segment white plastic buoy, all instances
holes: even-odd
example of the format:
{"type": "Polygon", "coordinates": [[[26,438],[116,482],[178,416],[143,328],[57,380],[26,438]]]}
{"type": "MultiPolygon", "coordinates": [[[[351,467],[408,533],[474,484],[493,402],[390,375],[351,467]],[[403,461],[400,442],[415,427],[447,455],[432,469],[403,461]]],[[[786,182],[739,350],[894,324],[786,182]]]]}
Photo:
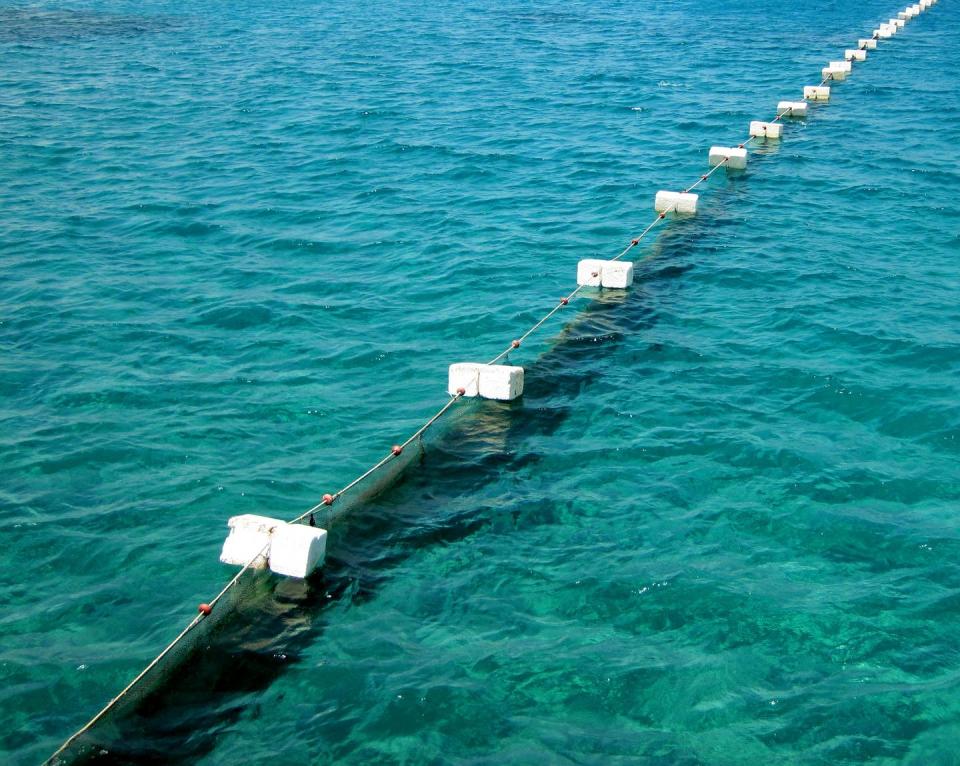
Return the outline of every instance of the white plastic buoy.
{"type": "Polygon", "coordinates": [[[805,100],[822,101],[827,101],[830,97],[830,86],[805,86],[803,95],[805,100]]]}
{"type": "Polygon", "coordinates": [[[277,519],[251,514],[244,514],[229,518],[228,525],[230,531],[224,543],[220,557],[221,562],[237,566],[244,566],[253,560],[249,567],[256,569],[270,568],[274,573],[291,577],[305,578],[324,562],[327,533],[324,529],[298,524],[289,524],[277,519]]]}
{"type": "Polygon", "coordinates": [[[584,286],[624,289],[632,285],[634,268],[632,262],[592,259],[584,259],[578,262],[577,273],[577,284],[584,286]]]}
{"type": "Polygon", "coordinates": [[[891,25],[899,29],[904,27],[906,23],[904,19],[896,18],[892,18],[887,22],[891,25]]]}
{"type": "Polygon", "coordinates": [[[251,514],[245,514],[232,517],[228,520],[229,533],[224,543],[220,557],[221,562],[239,566],[245,565],[256,556],[256,560],[251,564],[251,568],[262,569],[268,567],[269,548],[272,530],[277,526],[283,524],[282,520],[251,514]]]}
{"type": "Polygon", "coordinates": [[[858,39],[858,48],[865,50],[873,50],[877,48],[877,41],[874,39],[858,39]]]}
{"type": "Polygon", "coordinates": [[[865,61],[867,57],[866,51],[861,49],[849,49],[845,51],[845,59],[848,61],[865,61]]]}
{"type": "Polygon", "coordinates": [[[807,110],[808,104],[804,101],[780,101],[777,105],[777,114],[786,117],[800,118],[807,116],[807,110]]]}
{"type": "Polygon", "coordinates": [[[852,62],[846,61],[830,61],[827,67],[822,68],[822,76],[826,79],[841,81],[845,79],[852,72],[852,62]]]}
{"type": "Polygon", "coordinates": [[[453,396],[463,389],[463,396],[484,398],[505,401],[513,400],[522,395],[524,382],[524,372],[522,367],[504,365],[472,363],[454,363],[449,366],[448,379],[448,393],[453,396]]]}
{"type": "Polygon", "coordinates": [[[747,162],[747,152],[746,148],[713,146],[709,149],[708,158],[708,164],[712,167],[722,164],[729,170],[742,170],[746,168],[747,162]]]}
{"type": "Polygon", "coordinates": [[[655,199],[655,211],[664,214],[670,212],[674,212],[679,215],[691,215],[696,213],[698,194],[686,193],[662,190],[657,192],[655,199]]]}
{"type": "Polygon", "coordinates": [[[770,139],[779,139],[781,136],[782,126],[778,123],[758,121],[752,121],[749,125],[749,135],[752,137],[762,137],[770,139]]]}
{"type": "Polygon", "coordinates": [[[326,530],[301,524],[285,524],[275,527],[273,532],[269,560],[270,570],[276,574],[298,578],[307,578],[325,559],[327,534],[326,530]]]}

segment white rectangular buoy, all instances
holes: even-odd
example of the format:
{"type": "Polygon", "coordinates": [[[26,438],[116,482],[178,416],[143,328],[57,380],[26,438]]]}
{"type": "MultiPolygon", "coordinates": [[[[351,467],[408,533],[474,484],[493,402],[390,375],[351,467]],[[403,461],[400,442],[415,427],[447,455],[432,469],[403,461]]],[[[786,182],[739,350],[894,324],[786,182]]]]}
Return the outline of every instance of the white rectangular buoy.
{"type": "Polygon", "coordinates": [[[891,25],[899,29],[904,27],[906,22],[902,19],[898,18],[892,18],[887,22],[891,25]]]}
{"type": "Polygon", "coordinates": [[[228,520],[229,533],[224,543],[220,557],[221,562],[242,567],[256,557],[250,568],[263,569],[268,566],[271,532],[276,527],[285,523],[281,520],[252,514],[245,514],[232,517],[228,520]]]}
{"type": "Polygon", "coordinates": [[[829,67],[835,69],[849,73],[852,71],[852,65],[851,61],[847,60],[841,61],[830,61],[828,64],[829,67]]]}
{"type": "Polygon", "coordinates": [[[506,401],[514,400],[522,395],[524,382],[524,369],[519,366],[495,365],[484,365],[480,373],[480,380],[479,393],[482,398],[506,401]]]}
{"type": "Polygon", "coordinates": [[[786,117],[800,118],[807,116],[807,110],[808,104],[804,101],[780,101],[777,105],[777,114],[786,117]]]}
{"type": "Polygon", "coordinates": [[[477,397],[506,401],[513,400],[522,394],[524,385],[523,368],[518,366],[479,364],[481,363],[456,363],[450,365],[448,376],[448,393],[453,396],[463,387],[466,397],[477,397]]]}
{"type": "Polygon", "coordinates": [[[781,136],[782,126],[778,123],[759,121],[752,121],[749,125],[749,135],[752,137],[762,137],[770,139],[779,139],[781,136]]]}
{"type": "Polygon", "coordinates": [[[254,569],[264,569],[268,567],[276,574],[293,577],[305,578],[324,562],[327,533],[324,529],[297,524],[289,524],[277,519],[251,514],[244,514],[230,518],[228,524],[230,531],[224,543],[220,558],[221,562],[237,566],[249,566],[254,569]]]}
{"type": "Polygon", "coordinates": [[[904,20],[911,18],[913,12],[908,9],[898,12],[897,18],[904,20]]]}
{"type": "Polygon", "coordinates": [[[882,25],[875,30],[874,31],[874,36],[881,39],[885,39],[889,38],[893,36],[893,31],[889,29],[886,25],[882,25]]]}
{"type": "Polygon", "coordinates": [[[630,286],[633,281],[634,266],[632,262],[592,259],[579,260],[577,271],[577,284],[584,286],[624,289],[630,286]]]}
{"type": "Polygon", "coordinates": [[[848,71],[829,66],[822,69],[822,76],[825,80],[842,81],[846,79],[848,71]]]}
{"type": "Polygon", "coordinates": [[[731,170],[742,170],[746,168],[747,162],[747,150],[744,148],[715,146],[710,148],[708,155],[708,164],[712,167],[723,164],[726,169],[731,170]]]}
{"type": "Polygon", "coordinates": [[[818,101],[827,101],[830,97],[830,86],[804,86],[804,99],[818,101]]]}
{"type": "Polygon", "coordinates": [[[861,49],[849,49],[845,51],[845,59],[848,61],[865,61],[867,56],[866,51],[861,49]]]}
{"type": "Polygon", "coordinates": [[[656,193],[655,200],[655,212],[662,213],[674,212],[680,215],[691,215],[696,213],[698,194],[677,192],[661,190],[656,193]]]}
{"type": "Polygon", "coordinates": [[[877,40],[870,38],[872,39],[858,39],[858,48],[865,50],[873,50],[877,48],[877,40]]]}
{"type": "Polygon", "coordinates": [[[475,397],[479,395],[479,388],[480,368],[485,365],[477,363],[454,363],[449,366],[448,373],[448,393],[453,397],[462,387],[464,391],[463,396],[470,397],[475,397]]]}
{"type": "Polygon", "coordinates": [[[323,563],[325,557],[327,534],[326,530],[301,524],[289,524],[285,523],[273,528],[269,562],[270,570],[276,574],[290,577],[305,578],[323,563]]]}

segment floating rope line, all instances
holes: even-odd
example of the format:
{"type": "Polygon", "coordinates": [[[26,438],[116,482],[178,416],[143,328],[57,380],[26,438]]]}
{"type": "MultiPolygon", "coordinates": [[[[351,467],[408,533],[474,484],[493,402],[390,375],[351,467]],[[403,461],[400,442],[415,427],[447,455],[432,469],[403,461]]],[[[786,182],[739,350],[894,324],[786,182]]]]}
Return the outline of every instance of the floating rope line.
{"type": "MultiPolygon", "coordinates": [[[[231,589],[235,588],[244,574],[257,565],[258,560],[266,556],[270,547],[269,543],[246,562],[231,580],[208,602],[199,605],[197,614],[169,644],[123,689],[92,718],[65,741],[44,763],[51,764],[82,736],[107,715],[127,695],[194,630],[209,617],[217,605],[231,589]]],[[[314,527],[314,513],[334,504],[339,498],[401,456],[406,448],[417,440],[466,396],[465,388],[458,388],[443,405],[404,441],[392,447],[388,454],[336,492],[323,495],[322,500],[287,523],[308,523],[314,527]]],[[[559,300],[559,302],[506,348],[490,360],[487,365],[494,365],[516,349],[555,315],[570,303],[587,285],[581,284],[559,300]]],[[[644,238],[672,212],[676,210],[679,202],[675,202],[661,212],[611,260],[619,261],[637,247],[644,238]]],[[[729,162],[728,156],[715,164],[682,192],[687,195],[729,162]]],[[[900,18],[913,19],[922,11],[928,9],[939,0],[922,0],[919,4],[908,6],[909,15],[902,11],[900,18]]],[[[736,146],[742,150],[763,136],[752,135],[736,146]]],[[[778,112],[771,122],[776,124],[791,113],[791,108],[778,112]]],[[[880,29],[873,32],[871,40],[889,38],[890,34],[879,34],[887,24],[881,24],[880,29]]],[[[842,81],[827,73],[817,87],[822,87],[832,81],[842,81]]],[[[861,43],[858,50],[865,50],[868,46],[861,43]]]]}

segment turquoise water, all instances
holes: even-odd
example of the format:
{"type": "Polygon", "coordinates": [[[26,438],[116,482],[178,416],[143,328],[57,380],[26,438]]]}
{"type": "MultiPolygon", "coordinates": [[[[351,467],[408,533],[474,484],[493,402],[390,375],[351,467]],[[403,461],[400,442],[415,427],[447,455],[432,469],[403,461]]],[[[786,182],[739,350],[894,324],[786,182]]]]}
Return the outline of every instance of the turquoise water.
{"type": "MultiPolygon", "coordinates": [[[[653,193],[690,184],[705,168],[707,147],[743,140],[748,120],[772,117],[777,100],[797,98],[824,65],[899,9],[888,2],[836,3],[412,3],[65,2],[0,6],[0,515],[5,543],[0,599],[0,760],[37,764],[125,684],[233,574],[217,562],[228,516],[249,511],[290,518],[357,474],[443,402],[447,363],[491,357],[571,288],[578,258],[612,256],[651,220],[653,193]]],[[[527,391],[520,403],[469,403],[428,443],[424,465],[376,502],[331,525],[328,568],[307,586],[284,582],[236,621],[136,717],[98,735],[99,763],[346,763],[943,764],[960,762],[960,461],[960,164],[960,12],[944,0],[877,51],[781,142],[754,150],[748,173],[706,183],[697,218],[670,222],[643,243],[633,291],[580,300],[510,358],[526,367],[527,391]]]]}

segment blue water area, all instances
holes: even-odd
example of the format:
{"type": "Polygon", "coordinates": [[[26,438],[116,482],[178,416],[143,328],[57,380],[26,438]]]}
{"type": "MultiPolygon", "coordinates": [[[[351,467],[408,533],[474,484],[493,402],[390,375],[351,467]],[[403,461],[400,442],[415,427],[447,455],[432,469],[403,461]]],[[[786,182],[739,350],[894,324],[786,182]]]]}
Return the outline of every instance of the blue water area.
{"type": "MultiPolygon", "coordinates": [[[[526,369],[526,395],[515,403],[465,401],[427,442],[424,463],[376,501],[330,521],[329,560],[321,577],[270,584],[140,711],[89,738],[86,753],[99,763],[294,764],[954,764],[960,750],[960,179],[960,9],[944,0],[881,45],[803,121],[790,121],[781,142],[758,142],[744,174],[718,173],[702,186],[698,216],[664,222],[636,250],[636,282],[629,292],[584,293],[509,358],[526,369]]],[[[655,191],[683,188],[705,171],[708,147],[742,142],[750,120],[771,118],[780,99],[799,99],[824,66],[900,9],[888,1],[462,2],[1,1],[0,6],[0,595],[0,761],[36,765],[125,685],[234,574],[217,560],[229,516],[249,512],[290,519],[367,468],[444,402],[448,363],[491,358],[572,289],[578,259],[613,256],[652,219],[655,191]]]]}

